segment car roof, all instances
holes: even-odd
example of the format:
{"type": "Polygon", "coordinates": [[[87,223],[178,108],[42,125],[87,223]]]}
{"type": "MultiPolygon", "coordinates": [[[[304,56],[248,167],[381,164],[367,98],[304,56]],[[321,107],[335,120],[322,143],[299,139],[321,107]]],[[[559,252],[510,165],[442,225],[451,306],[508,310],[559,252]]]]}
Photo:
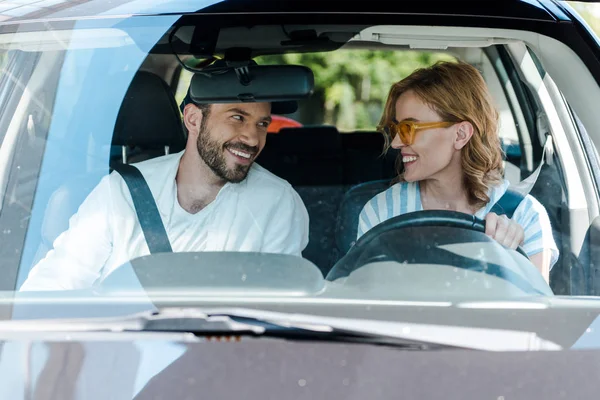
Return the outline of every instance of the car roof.
{"type": "Polygon", "coordinates": [[[394,13],[424,15],[447,15],[521,19],[553,22],[570,19],[553,0],[512,0],[500,2],[474,1],[442,1],[436,0],[395,2],[376,0],[365,2],[342,2],[330,0],[323,0],[318,2],[293,0],[282,1],[262,0],[249,1],[245,0],[112,0],[7,0],[0,2],[0,25],[26,21],[60,20],[138,15],[184,14],[197,12],[226,13],[278,12],[283,13],[299,12],[372,13],[394,13]]]}

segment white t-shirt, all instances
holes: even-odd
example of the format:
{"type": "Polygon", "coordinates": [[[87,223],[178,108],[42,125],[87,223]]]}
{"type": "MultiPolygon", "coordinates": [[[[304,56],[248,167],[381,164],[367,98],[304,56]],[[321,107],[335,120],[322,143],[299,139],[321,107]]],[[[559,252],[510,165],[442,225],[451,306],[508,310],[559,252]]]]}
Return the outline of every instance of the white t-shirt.
{"type": "MultiPolygon", "coordinates": [[[[410,183],[402,182],[394,185],[385,191],[375,196],[365,205],[360,214],[357,235],[358,239],[370,229],[390,218],[407,213],[423,210],[419,185],[415,182],[410,183]]],[[[556,263],[559,253],[553,237],[550,221],[545,209],[532,195],[527,195],[521,202],[514,213],[512,219],[524,228],[524,241],[522,248],[527,255],[531,256],[547,249],[551,251],[551,258],[550,269],[556,263]]],[[[496,203],[505,193],[510,184],[506,179],[499,185],[489,188],[488,193],[490,200],[486,205],[476,212],[475,216],[483,220],[496,203]]]]}
{"type": "MultiPolygon", "coordinates": [[[[149,160],[135,165],[145,178],[152,193],[174,252],[199,251],[239,251],[289,254],[299,256],[308,243],[308,213],[300,197],[290,184],[256,164],[252,166],[246,179],[238,184],[228,183],[220,190],[215,200],[196,214],[189,214],[178,204],[175,178],[183,152],[149,160]]],[[[101,280],[118,267],[132,259],[150,254],[137,217],[127,185],[118,173],[114,172],[104,178],[85,200],[77,212],[69,221],[69,228],[56,239],[53,248],[31,271],[21,290],[68,290],[86,288],[101,280]]]]}

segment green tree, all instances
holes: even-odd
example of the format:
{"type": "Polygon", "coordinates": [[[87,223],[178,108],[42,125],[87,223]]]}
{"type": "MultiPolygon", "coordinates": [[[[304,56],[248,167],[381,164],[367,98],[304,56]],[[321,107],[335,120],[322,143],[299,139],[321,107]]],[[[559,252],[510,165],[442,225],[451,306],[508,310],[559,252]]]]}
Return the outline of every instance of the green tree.
{"type": "Polygon", "coordinates": [[[351,50],[340,50],[332,52],[323,53],[283,54],[260,57],[255,60],[260,64],[294,64],[307,66],[313,71],[315,78],[315,91],[310,101],[303,102],[301,113],[298,117],[304,124],[328,124],[335,125],[341,130],[373,129],[377,124],[388,92],[391,85],[407,76],[416,69],[428,66],[440,60],[453,60],[453,57],[445,53],[437,53],[414,51],[351,50]]]}
{"type": "Polygon", "coordinates": [[[568,2],[582,17],[597,35],[600,35],[600,4],[589,3],[573,2],[568,2]]]}
{"type": "MultiPolygon", "coordinates": [[[[313,71],[315,79],[315,93],[308,99],[301,101],[299,111],[291,117],[305,124],[314,125],[326,124],[333,125],[342,131],[373,130],[379,121],[388,92],[392,84],[406,77],[416,69],[428,66],[440,60],[455,60],[450,54],[418,51],[394,51],[351,49],[317,53],[292,53],[256,57],[257,64],[287,64],[304,65],[313,71]]],[[[184,69],[177,89],[176,98],[179,105],[185,96],[192,74],[184,69]]]]}

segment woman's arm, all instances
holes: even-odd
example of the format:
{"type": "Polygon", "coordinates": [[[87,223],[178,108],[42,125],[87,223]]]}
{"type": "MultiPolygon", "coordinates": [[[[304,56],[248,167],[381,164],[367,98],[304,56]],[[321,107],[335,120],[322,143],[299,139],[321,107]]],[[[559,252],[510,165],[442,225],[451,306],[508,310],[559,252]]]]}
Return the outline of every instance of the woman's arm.
{"type": "Polygon", "coordinates": [[[485,221],[486,223],[485,234],[494,239],[499,243],[506,247],[514,250],[515,249],[522,244],[525,236],[524,228],[516,222],[510,219],[505,215],[498,215],[492,212],[487,214],[485,221]]]}
{"type": "MultiPolygon", "coordinates": [[[[525,230],[520,224],[513,220],[508,218],[504,215],[499,216],[494,213],[489,213],[486,217],[486,234],[504,246],[511,249],[515,249],[519,246],[523,245],[525,240],[525,230]]],[[[537,268],[548,284],[549,282],[549,275],[552,256],[551,249],[545,249],[529,256],[530,260],[537,268]]]]}
{"type": "Polygon", "coordinates": [[[549,282],[549,278],[551,258],[551,250],[546,249],[541,252],[530,256],[531,261],[538,269],[548,284],[549,282]]]}

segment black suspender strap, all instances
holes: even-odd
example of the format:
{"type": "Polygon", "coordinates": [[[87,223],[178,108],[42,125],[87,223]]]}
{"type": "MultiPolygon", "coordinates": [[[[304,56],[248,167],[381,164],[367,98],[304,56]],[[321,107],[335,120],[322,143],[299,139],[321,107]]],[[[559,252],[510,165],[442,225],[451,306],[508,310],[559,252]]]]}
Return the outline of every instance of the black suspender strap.
{"type": "Polygon", "coordinates": [[[139,222],[151,254],[159,253],[172,252],[172,248],[156,204],[149,187],[141,172],[134,166],[126,164],[120,164],[113,169],[119,173],[127,185],[130,192],[139,222]]]}

